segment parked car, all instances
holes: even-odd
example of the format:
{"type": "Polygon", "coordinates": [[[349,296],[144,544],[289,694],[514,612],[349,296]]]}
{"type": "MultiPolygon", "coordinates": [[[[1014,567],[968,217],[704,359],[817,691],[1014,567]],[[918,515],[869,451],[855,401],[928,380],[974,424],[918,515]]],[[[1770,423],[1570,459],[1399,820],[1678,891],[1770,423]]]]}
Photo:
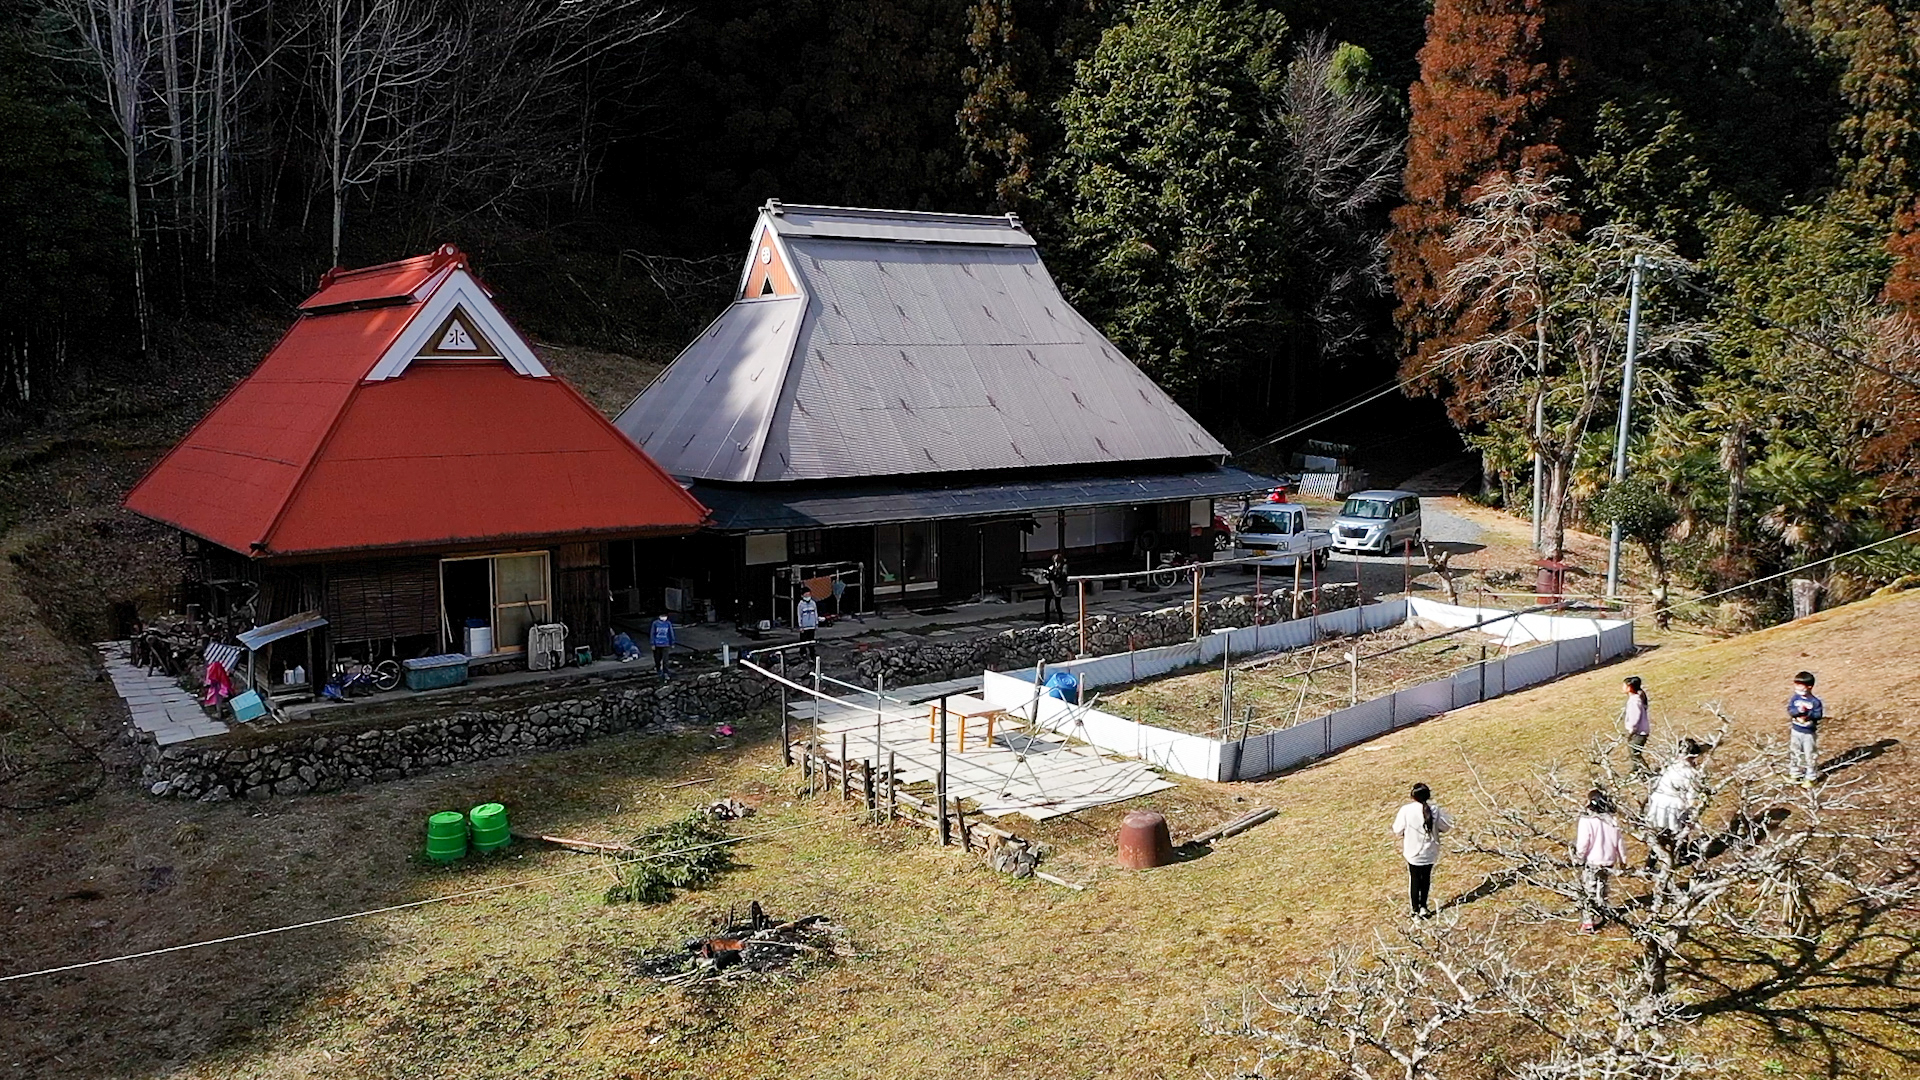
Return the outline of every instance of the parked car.
{"type": "Polygon", "coordinates": [[[1261,565],[1290,566],[1304,557],[1317,565],[1323,565],[1334,540],[1327,530],[1308,528],[1305,506],[1289,503],[1260,503],[1249,507],[1240,517],[1236,531],[1236,543],[1250,556],[1272,555],[1272,561],[1263,561],[1261,565]]]}
{"type": "Polygon", "coordinates": [[[1408,490],[1374,490],[1358,491],[1347,498],[1332,528],[1332,545],[1337,551],[1386,554],[1400,551],[1406,542],[1418,543],[1421,537],[1422,521],[1419,497],[1408,490]]]}

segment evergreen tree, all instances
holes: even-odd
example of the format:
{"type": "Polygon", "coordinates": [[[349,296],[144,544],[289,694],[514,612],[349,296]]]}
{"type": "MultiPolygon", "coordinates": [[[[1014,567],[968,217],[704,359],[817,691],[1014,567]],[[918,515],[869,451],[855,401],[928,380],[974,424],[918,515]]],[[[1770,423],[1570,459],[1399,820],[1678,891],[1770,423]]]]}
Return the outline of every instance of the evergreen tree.
{"type": "Polygon", "coordinates": [[[1061,261],[1065,280],[1103,321],[1114,342],[1176,396],[1192,404],[1210,387],[1215,402],[1245,396],[1230,380],[1272,349],[1278,329],[1289,316],[1278,285],[1284,250],[1281,147],[1270,119],[1278,110],[1286,73],[1283,18],[1213,1],[1146,0],[1105,33],[1060,107],[1065,137],[1056,168],[1068,233],[1061,261]]]}

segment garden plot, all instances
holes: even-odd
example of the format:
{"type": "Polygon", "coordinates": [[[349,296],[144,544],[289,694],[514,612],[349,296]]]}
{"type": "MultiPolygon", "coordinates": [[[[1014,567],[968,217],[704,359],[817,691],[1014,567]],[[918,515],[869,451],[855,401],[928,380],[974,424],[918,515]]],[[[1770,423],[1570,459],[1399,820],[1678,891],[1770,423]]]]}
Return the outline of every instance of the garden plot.
{"type": "Polygon", "coordinates": [[[1600,664],[1634,648],[1631,622],[1458,606],[1407,597],[1319,616],[1209,635],[1191,643],[983,676],[983,698],[1040,730],[1050,730],[1104,751],[1135,757],[1167,771],[1204,779],[1242,779],[1282,771],[1413,722],[1600,664]],[[1078,676],[1083,704],[1074,705],[1036,691],[1047,673],[1065,670],[1078,676]],[[1359,657],[1357,671],[1345,657],[1350,652],[1359,657]],[[1449,629],[1461,632],[1426,641],[1449,629]]]}
{"type": "Polygon", "coordinates": [[[1436,627],[1414,620],[1380,632],[1328,636],[1313,647],[1239,657],[1224,656],[1220,665],[1099,691],[1098,708],[1147,724],[1193,734],[1238,737],[1280,729],[1452,673],[1468,665],[1505,656],[1511,649],[1482,635],[1470,633],[1435,639],[1436,627]],[[1345,659],[1347,653],[1358,654],[1357,665],[1345,659]]]}

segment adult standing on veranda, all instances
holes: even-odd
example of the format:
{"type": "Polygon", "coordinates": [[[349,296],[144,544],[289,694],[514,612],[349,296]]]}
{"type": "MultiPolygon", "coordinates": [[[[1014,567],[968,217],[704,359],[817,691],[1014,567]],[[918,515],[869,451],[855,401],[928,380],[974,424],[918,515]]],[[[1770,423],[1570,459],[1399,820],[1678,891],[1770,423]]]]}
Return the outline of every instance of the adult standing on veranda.
{"type": "Polygon", "coordinates": [[[650,638],[657,675],[663,680],[670,678],[669,654],[676,641],[675,629],[668,614],[662,611],[650,626],[650,638]]]}
{"type": "Polygon", "coordinates": [[[1043,618],[1045,622],[1065,622],[1063,602],[1066,594],[1069,575],[1064,555],[1056,552],[1045,571],[1045,581],[1047,588],[1043,618]]]}
{"type": "Polygon", "coordinates": [[[1411,801],[1399,808],[1391,829],[1401,839],[1403,856],[1409,869],[1409,895],[1412,917],[1430,918],[1434,913],[1429,901],[1433,869],[1441,857],[1440,836],[1451,830],[1453,824],[1450,815],[1432,802],[1430,787],[1424,783],[1416,783],[1411,790],[1411,801]]]}
{"type": "Polygon", "coordinates": [[[810,590],[803,587],[800,597],[796,606],[795,623],[800,635],[800,639],[806,646],[807,654],[810,660],[817,655],[815,643],[819,624],[819,615],[817,603],[810,590]]]}

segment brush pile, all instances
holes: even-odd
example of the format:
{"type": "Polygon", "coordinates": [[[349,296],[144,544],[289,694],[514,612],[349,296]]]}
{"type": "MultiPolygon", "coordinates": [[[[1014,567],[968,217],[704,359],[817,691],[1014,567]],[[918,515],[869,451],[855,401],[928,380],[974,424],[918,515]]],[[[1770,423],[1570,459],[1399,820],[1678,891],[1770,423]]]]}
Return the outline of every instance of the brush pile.
{"type": "Polygon", "coordinates": [[[753,901],[744,922],[733,922],[732,912],[714,934],[684,941],[680,946],[637,957],[632,964],[634,972],[671,986],[713,981],[739,982],[760,976],[778,976],[803,966],[828,962],[841,955],[835,940],[836,928],[820,913],[780,923],[765,915],[758,901],[753,901]]]}

